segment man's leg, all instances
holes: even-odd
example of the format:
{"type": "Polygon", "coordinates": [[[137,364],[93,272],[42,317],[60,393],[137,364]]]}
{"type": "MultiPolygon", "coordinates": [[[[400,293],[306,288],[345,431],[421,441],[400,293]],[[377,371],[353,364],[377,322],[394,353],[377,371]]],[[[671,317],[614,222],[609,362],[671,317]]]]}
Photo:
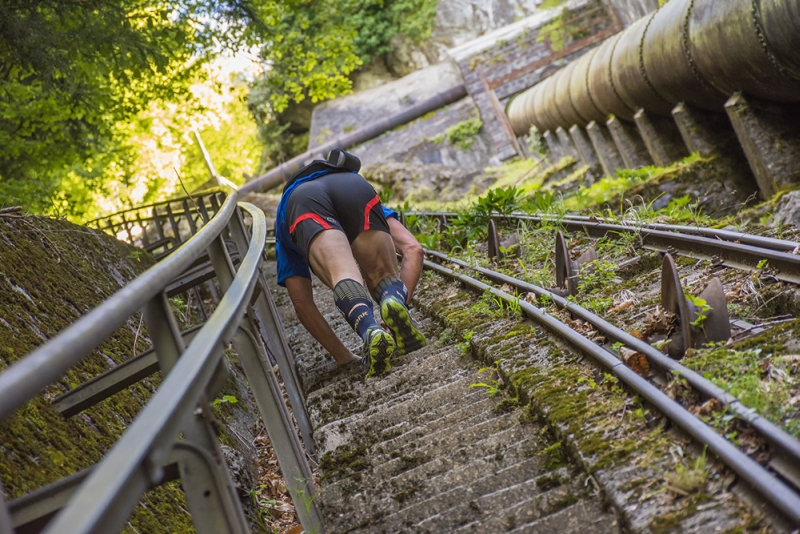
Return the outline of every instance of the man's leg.
{"type": "Polygon", "coordinates": [[[405,285],[399,278],[395,247],[391,235],[383,231],[369,230],[359,234],[352,244],[353,255],[365,278],[367,286],[381,306],[381,314],[383,319],[394,334],[398,354],[402,355],[418,349],[426,345],[425,337],[413,323],[405,303],[409,292],[405,285]]]}
{"type": "Polygon", "coordinates": [[[310,243],[308,251],[308,261],[315,274],[329,287],[333,289],[335,303],[355,331],[363,339],[365,379],[391,369],[390,359],[395,349],[395,343],[391,336],[378,325],[372,312],[372,300],[369,293],[364,286],[359,268],[351,252],[348,240],[343,232],[336,230],[326,230],[316,234],[310,243]]]}

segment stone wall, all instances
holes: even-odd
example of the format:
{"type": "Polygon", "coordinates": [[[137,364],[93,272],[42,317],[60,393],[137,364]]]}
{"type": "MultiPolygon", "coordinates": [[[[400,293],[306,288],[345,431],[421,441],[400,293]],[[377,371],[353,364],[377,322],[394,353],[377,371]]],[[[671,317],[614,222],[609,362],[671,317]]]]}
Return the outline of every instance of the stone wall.
{"type": "Polygon", "coordinates": [[[467,169],[480,169],[490,164],[491,152],[491,142],[485,128],[478,134],[469,150],[462,150],[445,140],[433,139],[444,134],[448,128],[468,119],[480,117],[478,111],[471,97],[467,97],[459,101],[384,134],[379,137],[355,147],[351,151],[359,157],[365,165],[382,162],[406,162],[416,164],[439,164],[450,167],[457,167],[467,169]]]}
{"type": "Polygon", "coordinates": [[[659,8],[658,0],[609,0],[613,6],[621,22],[624,26],[628,26],[635,21],[649,13],[659,8]]]}

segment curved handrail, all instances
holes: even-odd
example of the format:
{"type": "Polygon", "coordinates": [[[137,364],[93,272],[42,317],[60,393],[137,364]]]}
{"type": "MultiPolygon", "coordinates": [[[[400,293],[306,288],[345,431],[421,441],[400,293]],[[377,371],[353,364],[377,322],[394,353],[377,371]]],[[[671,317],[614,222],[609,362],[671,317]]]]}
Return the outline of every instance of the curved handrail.
{"type": "MultiPolygon", "coordinates": [[[[161,207],[177,202],[183,201],[186,197],[180,197],[134,207],[119,211],[93,219],[84,223],[87,226],[98,228],[100,222],[109,218],[143,210],[161,207]]],[[[224,187],[215,187],[196,192],[193,197],[201,197],[216,192],[228,193],[231,189],[224,187]]]]}
{"type": "Polygon", "coordinates": [[[254,206],[242,205],[253,217],[253,233],[249,249],[232,283],[209,320],[196,336],[146,406],[90,476],[60,515],[48,527],[47,532],[104,532],[121,527],[137,502],[125,498],[127,493],[146,487],[148,480],[142,468],[147,464],[159,466],[164,464],[186,413],[199,403],[213,377],[226,345],[232,338],[244,314],[254,290],[266,236],[266,223],[263,213],[254,206]],[[127,507],[127,511],[120,513],[121,508],[127,507]]]}
{"type": "Polygon", "coordinates": [[[228,196],[216,216],[183,245],[177,249],[166,259],[149,269],[55,337],[6,369],[0,376],[0,420],[4,419],[21,407],[43,389],[58,379],[100,344],[134,314],[200,257],[225,228],[235,211],[238,193],[228,190],[228,196]]]}
{"type": "MultiPolygon", "coordinates": [[[[282,333],[261,268],[266,244],[266,218],[261,210],[248,203],[237,203],[238,192],[232,188],[214,215],[196,234],[161,261],[46,343],[0,373],[0,422],[79,362],[141,309],[165,380],[104,459],[87,470],[86,478],[71,497],[70,476],[50,485],[48,491],[27,499],[28,521],[56,511],[61,504],[40,501],[44,493],[57,493],[66,506],[47,527],[46,532],[103,533],[121,529],[144,493],[165,480],[165,466],[177,464],[195,526],[200,534],[222,532],[244,534],[248,529],[235,487],[225,466],[209,415],[208,396],[214,395],[227,375],[223,356],[225,348],[233,341],[292,498],[297,504],[316,495],[315,481],[283,401],[282,391],[264,349],[274,350],[298,422],[308,423],[296,383],[292,382],[290,355],[279,351],[282,333]],[[185,349],[166,296],[168,287],[206,253],[224,294],[213,314],[185,349]],[[228,230],[242,259],[235,270],[223,239],[228,230]],[[252,219],[251,232],[247,231],[238,208],[247,212],[252,219]],[[268,331],[267,338],[261,333],[263,344],[255,341],[252,332],[268,331]],[[234,336],[241,330],[250,337],[247,344],[234,336]]],[[[319,531],[322,516],[313,502],[295,508],[305,531],[319,531]]],[[[308,450],[312,450],[310,434],[300,425],[308,450]]],[[[9,511],[0,499],[0,514],[9,511]]]]}

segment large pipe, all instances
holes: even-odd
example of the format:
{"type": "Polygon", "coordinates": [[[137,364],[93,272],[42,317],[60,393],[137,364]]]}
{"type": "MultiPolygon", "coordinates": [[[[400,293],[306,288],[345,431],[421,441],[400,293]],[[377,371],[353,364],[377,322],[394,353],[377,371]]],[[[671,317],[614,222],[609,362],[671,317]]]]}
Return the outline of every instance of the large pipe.
{"type": "Polygon", "coordinates": [[[239,189],[240,193],[255,192],[265,192],[280,185],[286,181],[296,172],[313,159],[324,158],[327,153],[336,148],[346,149],[377,137],[387,131],[407,123],[435,110],[457,101],[467,96],[466,88],[463,84],[451,88],[388,117],[372,123],[345,136],[335,139],[297,156],[247,183],[239,189]]]}
{"type": "Polygon", "coordinates": [[[533,125],[542,131],[584,125],[589,119],[602,123],[612,114],[622,121],[632,121],[634,113],[640,109],[667,117],[675,105],[684,102],[707,110],[724,113],[724,102],[736,91],[769,102],[800,102],[800,0],[670,0],[658,11],[641,19],[589,52],[583,57],[510,101],[506,111],[516,134],[523,135],[533,125]]]}

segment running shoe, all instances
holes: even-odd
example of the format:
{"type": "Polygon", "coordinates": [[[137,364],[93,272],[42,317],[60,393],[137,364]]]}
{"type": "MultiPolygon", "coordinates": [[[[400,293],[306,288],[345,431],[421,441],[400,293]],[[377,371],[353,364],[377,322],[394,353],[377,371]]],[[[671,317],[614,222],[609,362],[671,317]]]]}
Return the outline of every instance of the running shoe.
{"type": "Polygon", "coordinates": [[[396,346],[396,353],[399,355],[404,355],[426,346],[427,342],[423,334],[413,321],[405,304],[395,297],[391,296],[384,299],[381,303],[381,314],[382,318],[394,335],[396,346]]]}
{"type": "Polygon", "coordinates": [[[366,379],[383,373],[391,370],[391,357],[395,350],[395,341],[389,333],[380,327],[374,326],[368,330],[363,346],[363,358],[364,378],[366,379]]]}

